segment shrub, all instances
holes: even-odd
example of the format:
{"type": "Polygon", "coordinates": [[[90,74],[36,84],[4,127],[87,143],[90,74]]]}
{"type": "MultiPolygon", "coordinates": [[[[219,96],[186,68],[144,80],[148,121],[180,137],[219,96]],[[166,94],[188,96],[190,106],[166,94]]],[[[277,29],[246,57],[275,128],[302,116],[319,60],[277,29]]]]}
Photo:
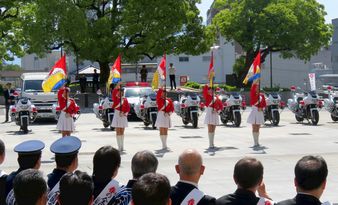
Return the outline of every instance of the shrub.
{"type": "Polygon", "coordinates": [[[0,96],[3,96],[4,88],[3,90],[3,85],[0,84],[0,96]]]}
{"type": "Polygon", "coordinates": [[[202,85],[196,82],[188,82],[183,86],[185,87],[197,89],[199,89],[203,86],[202,85]]]}

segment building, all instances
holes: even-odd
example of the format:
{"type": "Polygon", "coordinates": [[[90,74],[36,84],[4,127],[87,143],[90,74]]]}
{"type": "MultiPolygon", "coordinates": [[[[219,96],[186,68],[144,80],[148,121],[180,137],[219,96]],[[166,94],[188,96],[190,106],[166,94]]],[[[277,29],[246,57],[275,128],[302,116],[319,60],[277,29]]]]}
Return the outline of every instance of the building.
{"type": "Polygon", "coordinates": [[[332,40],[332,64],[333,72],[334,74],[338,74],[338,18],[334,19],[333,18],[332,23],[334,28],[334,32],[332,40]]]}

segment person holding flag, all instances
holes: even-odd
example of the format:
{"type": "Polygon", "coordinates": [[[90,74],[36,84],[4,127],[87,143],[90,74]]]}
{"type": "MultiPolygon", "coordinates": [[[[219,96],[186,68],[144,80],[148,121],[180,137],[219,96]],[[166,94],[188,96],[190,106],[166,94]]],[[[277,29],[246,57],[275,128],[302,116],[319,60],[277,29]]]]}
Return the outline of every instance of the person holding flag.
{"type": "MultiPolygon", "coordinates": [[[[157,94],[156,100],[158,108],[158,113],[157,118],[155,124],[155,126],[159,128],[160,134],[160,138],[162,143],[162,147],[163,151],[168,149],[167,144],[168,130],[172,125],[170,115],[174,112],[174,108],[173,103],[171,99],[167,98],[165,86],[162,86],[158,91],[157,94]]],[[[165,85],[166,77],[166,56],[164,55],[160,63],[156,72],[157,73],[159,74],[160,78],[164,83],[164,85],[165,85]]]]}
{"type": "Polygon", "coordinates": [[[208,127],[209,149],[214,149],[215,147],[214,142],[215,130],[217,125],[219,125],[219,117],[218,113],[223,109],[223,105],[221,100],[220,100],[218,95],[215,95],[214,89],[213,86],[214,70],[213,59],[213,51],[212,54],[209,68],[208,75],[210,86],[206,84],[203,88],[203,96],[205,100],[206,108],[207,106],[206,113],[204,124],[208,124],[208,127]]]}
{"type": "Polygon", "coordinates": [[[113,107],[112,107],[115,111],[112,123],[112,127],[114,127],[116,132],[116,137],[118,148],[118,149],[121,153],[124,149],[124,135],[125,127],[128,127],[128,121],[127,117],[130,110],[130,106],[128,102],[127,98],[123,97],[124,91],[121,85],[122,85],[121,78],[121,56],[119,55],[114,64],[109,79],[112,79],[106,84],[112,84],[110,83],[116,84],[117,82],[117,84],[113,90],[112,93],[113,107]]]}
{"type": "Polygon", "coordinates": [[[261,59],[261,54],[259,51],[253,63],[250,68],[246,77],[243,82],[245,84],[249,83],[247,82],[252,82],[252,84],[250,92],[250,104],[252,107],[251,111],[248,117],[247,122],[252,125],[252,133],[254,141],[254,145],[253,148],[255,149],[259,147],[259,134],[260,126],[265,123],[263,110],[266,106],[266,103],[264,94],[260,92],[260,81],[261,75],[260,71],[261,59]]]}

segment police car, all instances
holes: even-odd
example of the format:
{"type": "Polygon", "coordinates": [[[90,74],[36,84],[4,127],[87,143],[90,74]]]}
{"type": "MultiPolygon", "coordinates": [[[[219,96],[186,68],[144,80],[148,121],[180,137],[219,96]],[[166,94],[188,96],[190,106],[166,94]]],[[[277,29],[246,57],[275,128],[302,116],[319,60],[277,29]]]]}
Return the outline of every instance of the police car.
{"type": "Polygon", "coordinates": [[[130,110],[128,118],[133,118],[133,119],[137,118],[137,116],[134,108],[137,103],[139,103],[141,98],[150,94],[154,92],[153,91],[149,83],[145,82],[128,82],[125,84],[124,91],[124,95],[127,99],[130,105],[130,110]]]}

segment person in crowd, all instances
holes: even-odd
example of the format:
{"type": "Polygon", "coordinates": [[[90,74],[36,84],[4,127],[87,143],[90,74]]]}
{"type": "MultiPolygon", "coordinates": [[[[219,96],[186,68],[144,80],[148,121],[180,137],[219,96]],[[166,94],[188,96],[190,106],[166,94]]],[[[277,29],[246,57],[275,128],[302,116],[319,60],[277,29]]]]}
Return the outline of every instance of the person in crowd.
{"type": "Polygon", "coordinates": [[[140,71],[141,78],[141,82],[147,82],[147,77],[148,71],[146,67],[146,65],[143,65],[140,71]]]}
{"type": "Polygon", "coordinates": [[[169,66],[169,74],[170,82],[171,90],[175,89],[176,91],[176,79],[175,72],[176,74],[176,69],[173,65],[173,63],[170,63],[169,66]]]}
{"type": "Polygon", "coordinates": [[[301,158],[297,163],[294,170],[295,176],[294,182],[295,184],[297,195],[292,199],[287,200],[277,203],[277,205],[312,205],[331,204],[329,203],[321,203],[320,199],[322,195],[325,190],[326,186],[328,172],[328,168],[325,160],[320,156],[315,156],[309,155],[301,158]]]}
{"type": "Polygon", "coordinates": [[[94,204],[105,205],[109,203],[120,189],[119,182],[114,179],[117,175],[121,163],[121,159],[120,152],[114,148],[110,146],[105,146],[97,150],[94,156],[93,161],[93,174],[92,176],[94,184],[94,204]]]}
{"type": "Polygon", "coordinates": [[[115,111],[112,123],[112,127],[114,127],[116,132],[116,137],[118,148],[118,149],[121,153],[124,149],[124,132],[126,127],[128,127],[128,114],[130,111],[130,106],[128,102],[127,98],[124,97],[124,90],[121,85],[123,83],[119,82],[115,87],[112,92],[113,108],[115,111]]]}
{"type": "Polygon", "coordinates": [[[15,205],[46,205],[47,201],[47,186],[46,182],[43,177],[43,175],[40,171],[33,169],[28,169],[19,173],[15,178],[13,182],[13,186],[14,194],[16,201],[15,205]]]}
{"type": "Polygon", "coordinates": [[[41,164],[41,158],[42,150],[44,149],[45,145],[42,141],[36,140],[29,140],[21,143],[15,146],[14,151],[18,153],[18,158],[17,160],[19,165],[19,169],[17,171],[13,172],[9,175],[8,176],[6,180],[6,201],[7,205],[13,205],[15,204],[15,200],[13,188],[13,181],[16,176],[21,172],[24,170],[29,169],[34,169],[38,170],[40,168],[41,164]]]}
{"type": "Polygon", "coordinates": [[[243,204],[248,205],[272,205],[273,203],[270,198],[265,189],[265,185],[263,182],[263,173],[264,169],[262,163],[256,159],[250,157],[246,157],[239,160],[236,164],[234,168],[233,178],[237,186],[237,190],[234,193],[223,196],[216,201],[216,205],[239,205],[243,204]],[[259,196],[255,196],[257,191],[259,196]]]}
{"type": "Polygon", "coordinates": [[[92,92],[94,93],[100,88],[99,83],[99,74],[97,73],[97,69],[94,69],[94,72],[92,80],[93,83],[92,88],[92,92]]]}
{"type": "Polygon", "coordinates": [[[55,154],[56,168],[51,172],[53,173],[48,174],[48,179],[47,183],[49,188],[48,199],[48,204],[56,204],[57,198],[59,191],[59,182],[62,176],[67,173],[72,173],[77,169],[78,165],[78,153],[81,146],[81,140],[76,137],[71,136],[69,137],[61,138],[52,143],[50,147],[51,152],[55,154]]]}
{"type": "Polygon", "coordinates": [[[250,104],[252,107],[251,111],[248,117],[247,122],[252,125],[252,133],[254,141],[254,145],[253,148],[256,149],[260,147],[259,140],[260,131],[260,126],[264,124],[265,123],[263,110],[266,106],[266,104],[265,97],[263,93],[260,93],[260,88],[259,81],[253,83],[250,93],[250,104]]]}
{"type": "Polygon", "coordinates": [[[154,173],[149,173],[144,175],[134,184],[134,185],[132,189],[132,201],[134,205],[171,205],[170,192],[170,185],[169,181],[166,176],[160,174],[154,173]]]}
{"type": "Polygon", "coordinates": [[[81,75],[79,81],[80,85],[81,93],[85,93],[86,91],[87,79],[85,75],[83,75],[85,74],[81,75]]]}
{"type": "Polygon", "coordinates": [[[9,109],[12,104],[13,106],[15,102],[14,99],[14,95],[13,97],[14,90],[10,88],[12,87],[11,83],[7,83],[5,87],[6,89],[2,92],[4,93],[5,105],[5,109],[6,113],[5,114],[6,118],[4,122],[8,122],[9,120],[9,109]]]}
{"type": "MultiPolygon", "coordinates": [[[[5,204],[5,197],[6,183],[7,173],[0,169],[0,204],[5,204]]],[[[4,142],[0,139],[0,165],[4,162],[5,158],[5,146],[4,142]]]]}
{"type": "Polygon", "coordinates": [[[219,125],[219,114],[217,114],[223,110],[223,104],[218,95],[216,95],[213,88],[208,86],[209,85],[205,85],[203,88],[203,96],[205,100],[205,104],[207,108],[206,110],[206,114],[204,122],[204,124],[208,125],[208,131],[209,145],[209,149],[214,149],[215,147],[214,143],[215,131],[217,125],[219,125]]]}
{"type": "Polygon", "coordinates": [[[60,181],[60,193],[58,197],[58,203],[61,205],[92,205],[93,203],[93,182],[91,178],[87,173],[79,171],[75,171],[74,173],[68,173],[63,176],[60,181]]]}
{"type": "Polygon", "coordinates": [[[178,163],[175,167],[176,171],[179,175],[179,181],[176,185],[171,188],[171,199],[173,205],[188,204],[194,202],[193,204],[198,205],[213,205],[217,202],[215,198],[204,194],[203,192],[198,189],[198,183],[200,179],[201,175],[203,175],[205,168],[203,164],[202,157],[198,151],[194,149],[187,149],[179,156],[178,163]]]}
{"type": "Polygon", "coordinates": [[[110,205],[127,205],[131,202],[132,194],[132,188],[136,181],[142,176],[147,173],[155,173],[157,169],[158,165],[158,161],[156,157],[152,152],[145,150],[144,151],[140,151],[135,154],[132,159],[131,163],[131,167],[133,179],[129,180],[126,186],[122,187],[120,191],[118,192],[114,198],[109,204],[110,205]]]}
{"type": "Polygon", "coordinates": [[[168,129],[172,126],[171,119],[171,115],[174,111],[174,107],[173,103],[171,99],[167,97],[167,92],[162,86],[158,91],[157,93],[156,100],[158,108],[158,113],[157,118],[155,124],[155,126],[159,128],[160,134],[160,138],[162,143],[162,147],[163,151],[168,149],[167,145],[168,129]]]}

